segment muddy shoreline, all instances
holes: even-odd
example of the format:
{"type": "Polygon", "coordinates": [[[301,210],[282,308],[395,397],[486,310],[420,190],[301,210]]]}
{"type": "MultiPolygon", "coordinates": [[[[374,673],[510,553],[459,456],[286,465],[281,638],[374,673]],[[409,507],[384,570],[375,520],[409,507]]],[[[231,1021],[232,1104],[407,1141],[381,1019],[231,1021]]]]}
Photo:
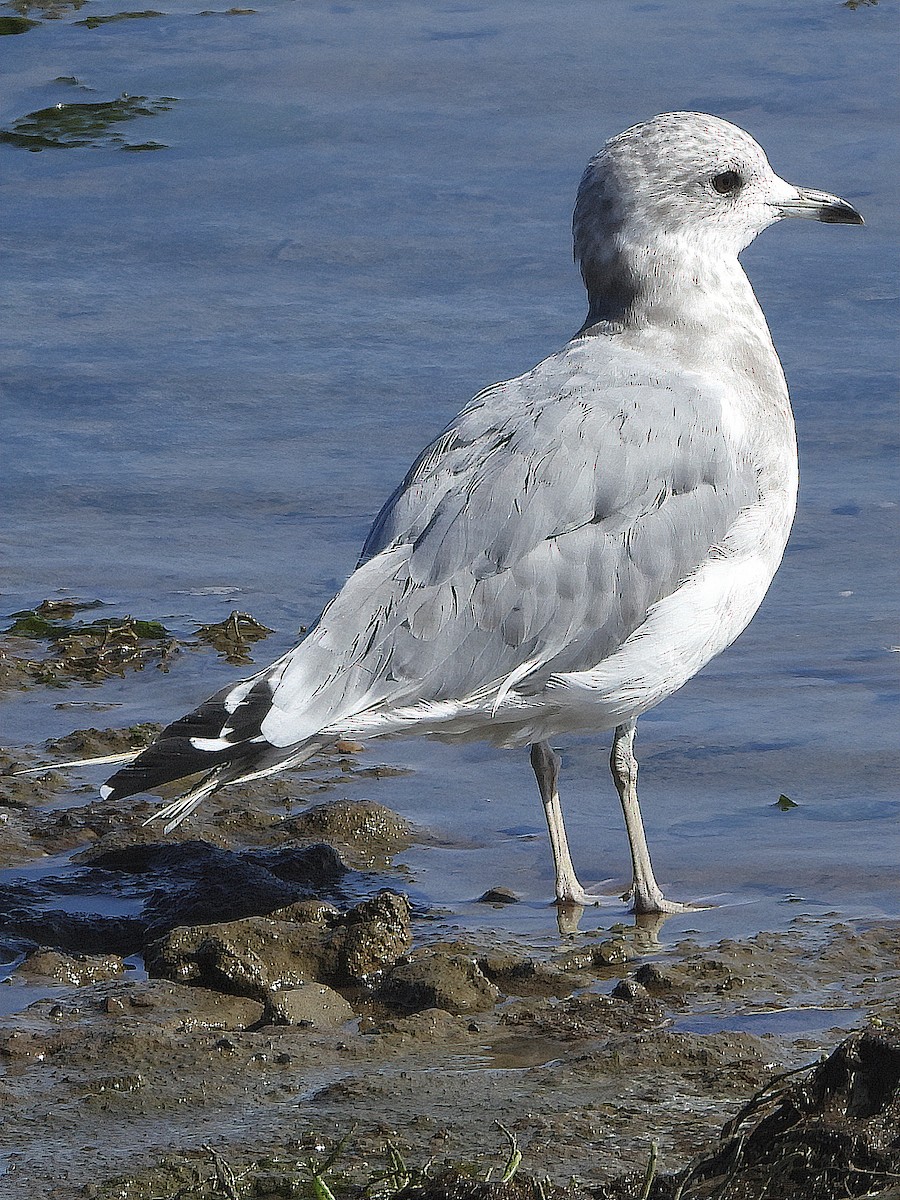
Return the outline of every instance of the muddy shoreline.
{"type": "MultiPolygon", "coordinates": [[[[627,917],[581,932],[570,916],[553,948],[499,936],[491,928],[492,906],[516,901],[501,889],[486,893],[484,928],[459,938],[443,916],[408,902],[403,852],[432,838],[380,803],[359,798],[366,779],[385,771],[349,743],[311,769],[236,789],[206,805],[170,838],[143,822],[154,808],[146,798],[126,801],[111,812],[65,770],[14,776],[23,765],[129,751],[152,737],[155,727],[82,731],[49,744],[2,755],[0,782],[0,937],[9,975],[0,989],[0,1196],[92,1197],[315,1195],[315,1169],[341,1144],[328,1183],[338,1197],[379,1178],[420,1191],[447,1164],[463,1178],[502,1179],[512,1143],[522,1156],[519,1179],[596,1196],[639,1195],[652,1148],[660,1182],[697,1159],[752,1095],[778,1074],[816,1062],[852,1030],[883,1030],[900,1023],[900,922],[797,919],[787,931],[705,945],[686,939],[669,948],[658,942],[659,923],[627,917]]],[[[85,670],[84,654],[38,656],[18,638],[4,643],[4,686],[48,688],[60,670],[85,670]]]]}

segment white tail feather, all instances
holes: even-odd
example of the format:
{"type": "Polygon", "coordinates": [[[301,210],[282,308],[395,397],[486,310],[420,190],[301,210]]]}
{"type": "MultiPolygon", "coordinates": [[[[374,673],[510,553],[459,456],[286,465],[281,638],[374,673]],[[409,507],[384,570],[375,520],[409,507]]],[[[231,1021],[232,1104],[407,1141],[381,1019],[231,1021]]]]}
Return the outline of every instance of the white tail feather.
{"type": "Polygon", "coordinates": [[[229,782],[238,784],[279,773],[288,768],[301,764],[318,751],[329,744],[330,738],[310,743],[308,743],[289,757],[281,760],[277,764],[241,776],[229,782]]]}
{"type": "Polygon", "coordinates": [[[164,833],[168,834],[180,824],[205,798],[214,792],[219,784],[220,772],[217,768],[187,792],[176,800],[151,814],[143,823],[145,826],[157,820],[165,820],[164,833]]]}
{"type": "Polygon", "coordinates": [[[33,774],[37,774],[48,771],[91,765],[105,765],[131,762],[143,751],[139,749],[111,755],[99,756],[76,760],[72,760],[59,763],[45,763],[34,767],[22,769],[14,772],[14,776],[23,776],[33,774]]]}
{"type": "MultiPolygon", "coordinates": [[[[153,813],[143,822],[145,826],[158,820],[165,820],[164,831],[167,835],[190,815],[199,804],[221,786],[221,779],[224,769],[220,767],[214,769],[197,784],[183,795],[174,801],[153,813]]],[[[308,744],[294,754],[272,766],[227,780],[228,784],[237,784],[265,777],[274,774],[304,761],[328,742],[320,741],[313,744],[308,744]]]]}

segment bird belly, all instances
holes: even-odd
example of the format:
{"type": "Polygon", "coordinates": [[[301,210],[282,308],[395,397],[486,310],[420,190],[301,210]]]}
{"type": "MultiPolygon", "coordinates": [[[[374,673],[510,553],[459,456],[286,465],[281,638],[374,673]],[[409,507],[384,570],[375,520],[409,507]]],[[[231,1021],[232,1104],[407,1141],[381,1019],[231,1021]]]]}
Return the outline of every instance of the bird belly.
{"type": "Polygon", "coordinates": [[[550,704],[560,704],[563,712],[581,728],[608,728],[639,716],[676,691],[739,636],[758,609],[775,574],[781,554],[774,559],[771,553],[762,552],[711,558],[682,585],[651,608],[644,622],[630,635],[616,652],[591,669],[549,677],[545,697],[550,704]]]}

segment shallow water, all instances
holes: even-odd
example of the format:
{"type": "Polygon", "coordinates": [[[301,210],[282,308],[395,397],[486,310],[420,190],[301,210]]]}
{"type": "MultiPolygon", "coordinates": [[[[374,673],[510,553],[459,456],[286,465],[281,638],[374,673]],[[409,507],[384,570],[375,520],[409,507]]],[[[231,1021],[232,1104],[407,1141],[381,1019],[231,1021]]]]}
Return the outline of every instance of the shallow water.
{"type": "MultiPolygon", "coordinates": [[[[419,449],[481,385],[526,370],[579,327],[585,306],[570,252],[569,217],[582,165],[607,136],[659,110],[690,107],[714,111],[751,130],[785,178],[842,193],[866,214],[865,230],[790,222],[768,232],[744,255],[792,384],[802,452],[801,507],[785,563],[760,614],[735,646],[639,726],[644,808],[659,877],[676,897],[708,897],[716,906],[667,922],[665,938],[693,929],[703,939],[783,927],[801,913],[829,919],[899,912],[896,639],[896,429],[890,384],[897,220],[892,221],[896,28],[886,4],[851,10],[837,3],[591,3],[512,3],[258,4],[251,15],[206,15],[180,0],[163,17],[87,26],[75,22],[117,10],[101,0],[4,40],[3,129],[57,104],[108,103],[124,94],[174,102],[106,129],[96,147],[28,149],[0,143],[4,278],[8,302],[2,339],[4,613],[59,595],[100,598],[186,634],[239,606],[279,632],[255,648],[259,664],[289,646],[351,569],[370,519],[419,449]],[[110,136],[161,149],[127,154],[110,136]],[[799,806],[784,813],[772,805],[785,792],[799,806]]],[[[463,928],[487,923],[529,938],[555,937],[549,855],[526,755],[407,742],[370,749],[370,759],[414,767],[414,775],[372,782],[369,795],[443,834],[450,845],[409,852],[414,891],[463,928]],[[496,910],[469,902],[497,883],[513,888],[529,902],[496,910]]],[[[3,744],[34,744],[77,727],[173,718],[241,671],[207,654],[182,654],[167,675],[151,668],[93,689],[3,697],[3,744]],[[112,710],[55,709],[56,702],[87,699],[112,710]]],[[[584,880],[613,893],[626,882],[627,847],[605,761],[607,745],[579,739],[565,746],[563,783],[573,845],[584,880]]],[[[585,917],[586,929],[622,914],[615,905],[585,917]]]]}

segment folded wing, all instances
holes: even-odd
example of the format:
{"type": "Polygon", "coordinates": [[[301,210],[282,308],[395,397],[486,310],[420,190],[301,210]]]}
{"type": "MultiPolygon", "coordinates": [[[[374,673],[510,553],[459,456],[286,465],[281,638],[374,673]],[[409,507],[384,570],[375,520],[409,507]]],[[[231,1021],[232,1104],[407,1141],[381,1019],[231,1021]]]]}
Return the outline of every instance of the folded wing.
{"type": "Polygon", "coordinates": [[[426,733],[428,710],[499,692],[511,678],[525,693],[538,693],[549,674],[589,669],[611,654],[642,623],[649,608],[698,569],[743,508],[758,499],[754,470],[722,431],[722,400],[703,379],[650,371],[639,356],[605,338],[577,341],[524,376],[482,392],[422,454],[374,522],[359,566],[301,643],[265,671],[220,693],[166,729],[155,744],[110,780],[110,796],[124,795],[204,770],[217,771],[212,787],[293,761],[305,744],[368,715],[419,705],[426,733]]]}

